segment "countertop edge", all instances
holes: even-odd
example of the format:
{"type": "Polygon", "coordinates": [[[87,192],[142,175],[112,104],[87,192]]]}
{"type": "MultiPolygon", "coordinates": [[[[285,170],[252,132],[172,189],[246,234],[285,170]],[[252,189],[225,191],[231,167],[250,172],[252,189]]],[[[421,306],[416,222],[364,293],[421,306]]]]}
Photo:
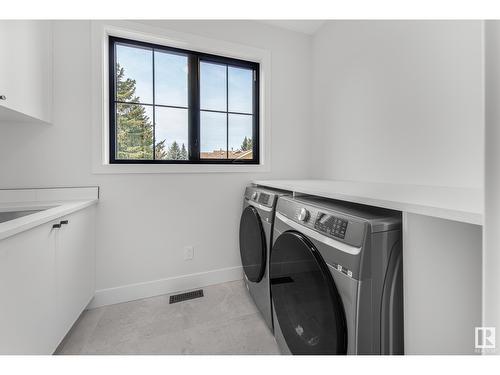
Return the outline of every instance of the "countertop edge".
{"type": "Polygon", "coordinates": [[[320,189],[297,187],[288,181],[284,182],[276,181],[269,181],[255,180],[252,184],[286,190],[296,193],[303,194],[308,194],[328,198],[341,200],[361,204],[385,208],[415,214],[477,225],[483,225],[483,215],[477,212],[465,211],[452,209],[445,207],[433,206],[408,202],[391,201],[387,199],[367,196],[353,195],[331,191],[325,192],[320,189]]]}
{"type": "Polygon", "coordinates": [[[91,206],[97,204],[98,199],[94,199],[90,200],[57,202],[47,202],[43,204],[49,205],[53,204],[58,206],[43,211],[5,222],[0,224],[0,241],[7,238],[44,224],[58,218],[75,212],[91,206]]]}

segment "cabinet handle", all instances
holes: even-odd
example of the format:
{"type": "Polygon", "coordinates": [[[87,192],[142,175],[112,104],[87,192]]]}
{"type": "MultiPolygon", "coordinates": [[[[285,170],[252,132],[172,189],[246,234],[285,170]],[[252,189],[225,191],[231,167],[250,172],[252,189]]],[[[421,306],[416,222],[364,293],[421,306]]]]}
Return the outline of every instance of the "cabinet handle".
{"type": "Polygon", "coordinates": [[[60,220],[60,225],[65,225],[69,223],[69,221],[67,220],[62,220],[61,222],[60,220]]]}
{"type": "Polygon", "coordinates": [[[53,224],[52,228],[55,229],[61,228],[61,224],[53,224]]]}
{"type": "Polygon", "coordinates": [[[0,95],[0,100],[5,100],[8,98],[4,95],[0,95]]]}

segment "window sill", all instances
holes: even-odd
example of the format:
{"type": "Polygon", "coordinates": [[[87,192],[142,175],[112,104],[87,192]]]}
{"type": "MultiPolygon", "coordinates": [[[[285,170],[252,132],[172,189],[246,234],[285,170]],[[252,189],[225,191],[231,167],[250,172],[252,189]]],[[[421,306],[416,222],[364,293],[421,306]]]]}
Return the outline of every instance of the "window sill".
{"type": "Polygon", "coordinates": [[[180,174],[228,173],[255,173],[270,172],[270,167],[264,164],[254,165],[219,165],[209,164],[205,165],[201,164],[144,164],[101,164],[94,167],[92,172],[95,174],[165,174],[169,173],[180,174]]]}

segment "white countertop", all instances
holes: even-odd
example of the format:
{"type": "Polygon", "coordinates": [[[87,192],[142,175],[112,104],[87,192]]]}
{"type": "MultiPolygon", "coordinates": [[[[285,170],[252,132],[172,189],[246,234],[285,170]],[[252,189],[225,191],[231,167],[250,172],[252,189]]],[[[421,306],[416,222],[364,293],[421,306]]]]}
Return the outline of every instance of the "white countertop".
{"type": "Polygon", "coordinates": [[[483,194],[482,189],[442,187],[411,185],[355,182],[328,180],[256,180],[253,184],[291,191],[295,193],[313,195],[396,210],[479,225],[483,224],[483,194]]]}
{"type": "Polygon", "coordinates": [[[38,212],[0,223],[0,240],[48,222],[74,212],[90,206],[98,202],[98,187],[86,187],[84,188],[68,188],[46,189],[16,189],[0,190],[0,212],[23,211],[44,209],[38,212]]]}

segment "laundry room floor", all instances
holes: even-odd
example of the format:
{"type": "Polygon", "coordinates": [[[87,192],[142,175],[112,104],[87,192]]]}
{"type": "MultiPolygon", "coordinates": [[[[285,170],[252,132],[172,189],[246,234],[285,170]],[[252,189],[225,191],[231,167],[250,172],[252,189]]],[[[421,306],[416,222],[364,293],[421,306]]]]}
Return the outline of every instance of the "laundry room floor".
{"type": "Polygon", "coordinates": [[[169,295],[165,295],[88,310],[84,312],[58,348],[55,354],[234,354],[279,354],[279,350],[273,336],[251,299],[242,281],[236,281],[203,288],[205,297],[176,303],[169,305],[169,295]]]}

